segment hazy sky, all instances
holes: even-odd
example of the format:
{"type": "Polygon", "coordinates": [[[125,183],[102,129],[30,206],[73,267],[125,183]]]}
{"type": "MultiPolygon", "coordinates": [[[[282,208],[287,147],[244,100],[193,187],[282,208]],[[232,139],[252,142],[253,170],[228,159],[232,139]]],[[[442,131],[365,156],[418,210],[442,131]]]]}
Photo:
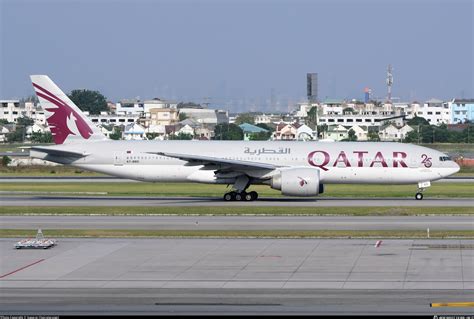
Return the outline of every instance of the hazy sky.
{"type": "Polygon", "coordinates": [[[78,88],[98,89],[112,101],[139,96],[143,99],[158,97],[183,101],[210,102],[211,106],[229,108],[233,111],[256,109],[268,110],[272,94],[279,110],[287,110],[288,106],[306,98],[306,72],[317,72],[319,76],[319,98],[363,98],[363,87],[371,87],[374,97],[386,97],[385,79],[387,66],[390,62],[394,69],[393,96],[405,101],[424,100],[435,97],[447,100],[453,97],[474,97],[474,47],[474,0],[430,1],[426,0],[296,1],[197,0],[193,1],[97,0],[54,1],[50,0],[0,0],[0,99],[19,98],[34,94],[29,79],[29,74],[48,74],[65,92],[78,88]]]}

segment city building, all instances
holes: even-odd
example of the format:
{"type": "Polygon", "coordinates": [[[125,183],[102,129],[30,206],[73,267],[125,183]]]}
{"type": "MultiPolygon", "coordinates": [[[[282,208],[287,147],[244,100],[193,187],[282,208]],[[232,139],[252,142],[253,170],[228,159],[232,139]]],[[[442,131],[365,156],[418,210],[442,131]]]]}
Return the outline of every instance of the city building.
{"type": "Polygon", "coordinates": [[[244,135],[244,140],[248,141],[251,137],[253,134],[264,133],[268,132],[268,130],[248,123],[244,123],[239,125],[239,126],[242,130],[244,135]]]}
{"type": "Polygon", "coordinates": [[[107,126],[103,125],[97,125],[102,133],[108,138],[110,138],[110,135],[114,133],[114,129],[113,127],[109,128],[107,126]]]}
{"type": "Polygon", "coordinates": [[[123,139],[128,140],[141,140],[145,139],[145,135],[146,133],[145,128],[140,125],[136,123],[131,123],[133,124],[126,125],[123,132],[123,139]]]}
{"type": "Polygon", "coordinates": [[[177,124],[179,119],[178,114],[178,110],[174,108],[153,108],[148,110],[148,111],[140,120],[140,124],[144,126],[144,127],[148,127],[152,125],[172,125],[177,124]]]}
{"type": "Polygon", "coordinates": [[[364,126],[354,125],[348,130],[352,129],[354,132],[356,136],[358,141],[367,141],[368,139],[368,126],[364,126]]]}
{"type": "Polygon", "coordinates": [[[273,140],[295,140],[295,139],[297,135],[297,128],[290,124],[284,123],[286,122],[280,122],[276,127],[276,129],[272,137],[273,140]]]}
{"type": "Polygon", "coordinates": [[[152,109],[177,109],[177,103],[173,101],[164,100],[157,98],[153,98],[155,99],[142,101],[133,99],[126,99],[122,100],[115,105],[115,110],[116,114],[125,115],[137,115],[141,116],[147,113],[152,109]]]}
{"type": "MultiPolygon", "coordinates": [[[[268,114],[262,113],[264,114],[256,114],[254,118],[254,123],[257,124],[272,124],[277,125],[281,122],[283,121],[283,116],[280,114],[268,114]]],[[[293,119],[290,120],[293,121],[293,119]]]]}
{"type": "Polygon", "coordinates": [[[155,137],[154,139],[162,140],[165,138],[166,134],[166,126],[164,125],[150,125],[150,126],[146,128],[146,133],[151,133],[155,135],[155,137]]]}
{"type": "Polygon", "coordinates": [[[50,132],[50,130],[48,126],[39,124],[38,123],[34,123],[33,125],[27,127],[26,129],[26,133],[29,137],[33,133],[45,133],[50,132]]]}
{"type": "Polygon", "coordinates": [[[349,131],[345,126],[338,124],[340,125],[333,125],[328,127],[326,134],[326,139],[328,139],[336,141],[340,141],[348,138],[348,131],[349,131]]]}
{"type": "Polygon", "coordinates": [[[378,133],[381,141],[403,141],[408,133],[414,130],[409,125],[405,125],[402,127],[396,127],[395,125],[391,124],[387,124],[382,126],[379,129],[379,133],[378,133]]]}
{"type": "Polygon", "coordinates": [[[12,132],[14,131],[14,127],[13,129],[11,125],[0,125],[0,142],[7,142],[7,135],[12,132]]]}
{"type": "Polygon", "coordinates": [[[312,130],[310,127],[304,124],[298,123],[293,124],[293,125],[297,130],[296,135],[296,139],[299,140],[310,140],[317,139],[317,132],[312,130]]]}
{"type": "Polygon", "coordinates": [[[318,98],[318,74],[316,73],[307,73],[307,96],[309,103],[313,103],[317,102],[318,98]]]}
{"type": "Polygon", "coordinates": [[[116,104],[116,114],[119,115],[135,115],[140,116],[144,111],[144,107],[143,103],[137,100],[128,99],[124,99],[117,103],[116,104]]]}
{"type": "Polygon", "coordinates": [[[212,139],[215,135],[214,131],[206,127],[196,127],[195,130],[194,138],[200,140],[208,140],[212,139]]]}
{"type": "Polygon", "coordinates": [[[25,117],[31,118],[35,119],[37,117],[41,118],[41,124],[44,124],[45,116],[43,111],[35,106],[33,102],[20,102],[20,100],[0,100],[0,118],[7,121],[11,123],[17,123],[18,118],[25,117]]]}
{"type": "Polygon", "coordinates": [[[186,134],[189,135],[194,136],[194,129],[189,125],[184,125],[178,130],[176,135],[182,134],[186,134]]]}
{"type": "Polygon", "coordinates": [[[474,99],[454,99],[448,103],[451,110],[451,117],[452,115],[451,124],[464,123],[468,121],[472,123],[474,120],[474,99]]]}
{"type": "Polygon", "coordinates": [[[389,117],[382,115],[372,115],[350,114],[346,114],[344,115],[321,115],[318,119],[318,125],[326,124],[327,126],[334,125],[338,125],[351,126],[355,125],[374,126],[379,126],[383,124],[388,121],[394,121],[403,122],[403,116],[389,117]]]}
{"type": "Polygon", "coordinates": [[[410,104],[405,110],[407,119],[411,119],[416,116],[421,117],[427,120],[429,124],[433,125],[450,124],[452,120],[451,110],[449,104],[437,99],[431,99],[422,104],[415,102],[410,104]]]}
{"type": "Polygon", "coordinates": [[[207,109],[201,108],[181,108],[179,111],[180,114],[185,113],[186,117],[194,120],[201,124],[214,125],[225,123],[229,123],[229,119],[228,112],[224,110],[207,109]]]}
{"type": "Polygon", "coordinates": [[[84,112],[93,123],[103,125],[112,125],[114,126],[125,125],[138,122],[139,118],[140,118],[138,114],[126,114],[128,115],[121,114],[123,115],[115,114],[108,114],[104,112],[103,112],[99,115],[89,115],[88,112],[84,112]]]}
{"type": "Polygon", "coordinates": [[[175,101],[165,100],[159,98],[155,98],[151,100],[145,100],[143,103],[144,113],[148,112],[152,109],[158,108],[163,109],[177,109],[177,104],[175,101]]]}

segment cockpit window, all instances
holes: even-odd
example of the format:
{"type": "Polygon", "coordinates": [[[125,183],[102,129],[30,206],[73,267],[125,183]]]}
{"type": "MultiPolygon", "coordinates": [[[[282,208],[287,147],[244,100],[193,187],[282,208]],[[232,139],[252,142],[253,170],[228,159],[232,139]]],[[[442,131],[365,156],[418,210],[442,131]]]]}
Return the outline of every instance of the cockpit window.
{"type": "Polygon", "coordinates": [[[452,161],[451,157],[447,156],[442,156],[438,158],[440,159],[438,160],[443,161],[452,161]]]}

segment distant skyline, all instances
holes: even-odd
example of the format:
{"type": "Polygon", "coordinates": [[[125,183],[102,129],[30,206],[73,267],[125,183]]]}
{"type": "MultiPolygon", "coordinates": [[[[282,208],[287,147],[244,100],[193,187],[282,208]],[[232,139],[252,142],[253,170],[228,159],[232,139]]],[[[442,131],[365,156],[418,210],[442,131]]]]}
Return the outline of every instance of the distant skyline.
{"type": "Polygon", "coordinates": [[[80,88],[98,90],[112,101],[128,98],[150,99],[156,97],[179,101],[209,102],[211,107],[223,108],[235,112],[254,110],[265,111],[286,111],[296,103],[306,101],[306,73],[318,72],[319,98],[356,99],[363,100],[365,87],[371,87],[374,97],[385,98],[387,93],[385,81],[388,63],[393,66],[394,82],[391,95],[404,101],[474,97],[474,1],[470,0],[378,0],[349,1],[345,0],[303,1],[237,0],[177,1],[127,0],[0,0],[0,99],[23,98],[34,94],[29,78],[29,74],[47,74],[66,92],[80,88]],[[276,104],[274,108],[269,107],[272,100],[276,104]]]}

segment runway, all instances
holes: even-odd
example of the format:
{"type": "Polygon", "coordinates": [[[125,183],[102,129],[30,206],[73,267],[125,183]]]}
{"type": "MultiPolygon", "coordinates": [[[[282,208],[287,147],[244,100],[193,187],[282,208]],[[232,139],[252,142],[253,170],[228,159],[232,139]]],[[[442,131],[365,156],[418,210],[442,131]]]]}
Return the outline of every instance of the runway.
{"type": "Polygon", "coordinates": [[[3,229],[132,229],[159,230],[424,230],[428,229],[433,230],[474,230],[474,216],[331,216],[202,216],[0,216],[0,223],[3,229]]]}
{"type": "Polygon", "coordinates": [[[327,289],[291,289],[249,288],[223,289],[201,288],[141,288],[137,289],[129,288],[77,288],[73,289],[59,288],[22,289],[6,289],[1,293],[5,301],[0,303],[0,310],[3,315],[86,315],[113,315],[117,316],[130,315],[199,315],[204,316],[229,315],[285,315],[289,316],[298,315],[393,315],[397,316],[406,314],[419,315],[438,315],[443,314],[472,315],[472,308],[430,308],[429,305],[435,300],[452,301],[473,299],[472,291],[464,290],[389,290],[383,291],[370,289],[366,290],[350,289],[343,290],[327,289]],[[18,300],[32,300],[32,303],[22,302],[18,300]]]}
{"type": "Polygon", "coordinates": [[[441,314],[445,313],[472,314],[472,308],[430,308],[430,303],[470,301],[474,300],[474,240],[385,240],[380,248],[374,248],[374,240],[272,239],[72,239],[59,239],[58,246],[48,250],[16,250],[12,248],[16,239],[0,239],[0,287],[2,291],[0,310],[1,314],[90,314],[108,312],[115,314],[283,314],[290,313],[307,314],[441,314]]]}
{"type": "Polygon", "coordinates": [[[398,207],[402,206],[407,207],[474,207],[474,198],[432,198],[426,197],[422,200],[416,200],[413,198],[401,198],[397,197],[391,198],[373,198],[367,197],[347,198],[329,197],[304,199],[298,198],[280,197],[276,198],[270,197],[264,197],[252,202],[225,202],[221,198],[213,197],[164,197],[116,196],[43,196],[39,195],[35,196],[28,195],[20,196],[11,196],[3,194],[0,198],[0,206],[88,206],[92,207],[109,206],[138,206],[142,207],[171,206],[224,206],[228,207],[247,206],[272,207],[276,206],[289,207],[398,207]]]}

